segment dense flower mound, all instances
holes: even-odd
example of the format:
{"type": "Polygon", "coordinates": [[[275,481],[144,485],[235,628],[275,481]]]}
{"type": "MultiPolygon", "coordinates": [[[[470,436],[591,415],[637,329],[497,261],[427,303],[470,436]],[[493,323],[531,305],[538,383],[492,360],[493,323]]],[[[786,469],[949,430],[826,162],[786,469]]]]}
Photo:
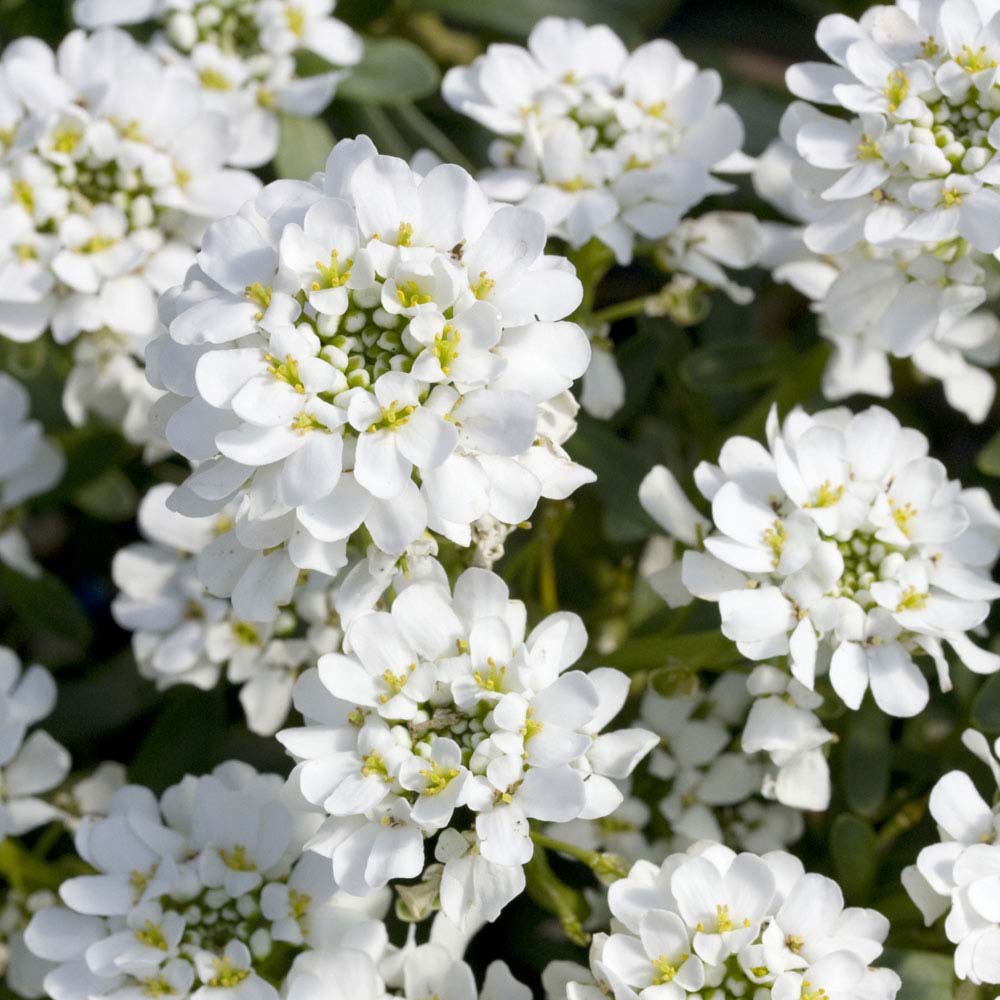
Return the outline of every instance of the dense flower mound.
{"type": "MultiPolygon", "coordinates": [[[[924,848],[919,854],[916,865],[903,870],[903,883],[914,902],[920,909],[928,926],[947,913],[944,929],[949,941],[955,945],[955,972],[960,979],[976,984],[1000,985],[1000,803],[986,804],[967,773],[955,770],[938,780],[930,796],[929,807],[941,837],[941,842],[924,848]]],[[[985,737],[972,729],[962,735],[965,745],[989,767],[996,784],[1000,787],[1000,740],[992,751],[985,737]]]]}
{"type": "Polygon", "coordinates": [[[564,498],[593,475],[571,462],[559,445],[574,429],[575,405],[566,390],[588,365],[590,344],[578,326],[561,320],[581,301],[581,284],[564,259],[544,256],[545,226],[539,214],[524,208],[491,204],[473,179],[457,166],[440,165],[421,179],[401,160],[378,155],[368,138],[340,141],[315,183],[276,182],[234,216],[209,227],[196,268],[162,306],[168,330],[147,351],[150,379],[170,393],[156,405],[172,447],[199,466],[170,503],[182,513],[198,516],[234,503],[236,544],[216,545],[206,583],[214,594],[232,596],[237,613],[251,619],[271,618],[274,607],[288,602],[301,569],[333,575],[347,563],[347,541],[363,525],[378,549],[396,556],[430,529],[465,547],[474,542],[474,524],[490,519],[514,526],[530,517],[540,497],[564,498]]]}
{"type": "Polygon", "coordinates": [[[804,826],[800,813],[779,803],[761,801],[760,792],[770,790],[766,760],[740,746],[739,733],[746,720],[752,700],[744,673],[727,673],[718,678],[709,688],[696,694],[666,697],[649,690],[642,701],[640,721],[660,737],[660,746],[649,756],[647,770],[657,784],[653,797],[670,833],[665,846],[670,853],[680,851],[701,840],[721,841],[737,848],[761,853],[793,844],[802,835],[804,826]]]}
{"type": "Polygon", "coordinates": [[[192,81],[164,66],[123,32],[109,28],[87,36],[82,30],[68,35],[56,53],[34,39],[20,39],[5,49],[0,64],[4,114],[0,180],[3,285],[0,289],[0,333],[17,341],[33,340],[50,326],[57,341],[68,342],[81,332],[115,328],[122,313],[151,333],[155,327],[156,296],[181,278],[193,258],[193,246],[207,221],[232,211],[259,189],[259,182],[249,173],[227,169],[231,136],[225,119],[207,109],[192,81]]]}
{"type": "Polygon", "coordinates": [[[567,963],[552,963],[545,976],[549,994],[575,1000],[596,1000],[612,993],[619,1000],[680,1000],[689,995],[705,998],[746,997],[763,1000],[893,1000],[902,983],[893,971],[872,966],[881,954],[890,924],[874,910],[845,907],[840,887],[827,877],[805,873],[800,861],[787,853],[738,854],[716,843],[700,842],[683,854],[673,854],[659,867],[647,861],[636,862],[628,876],[609,888],[608,901],[619,930],[594,937],[589,970],[567,963]]]}
{"type": "Polygon", "coordinates": [[[470,66],[453,68],[445,76],[443,91],[446,101],[499,136],[490,152],[495,168],[482,181],[496,197],[530,206],[544,214],[550,232],[578,248],[596,236],[625,264],[631,259],[637,240],[659,240],[673,232],[683,217],[706,196],[731,190],[712,173],[735,163],[743,136],[742,122],[730,106],[719,103],[721,80],[715,70],[701,70],[668,41],[659,38],[630,52],[607,25],[587,26],[580,21],[546,17],[533,28],[526,49],[507,44],[494,44],[470,66]]]}
{"type": "Polygon", "coordinates": [[[548,616],[527,635],[523,603],[510,600],[506,584],[492,572],[469,568],[457,580],[453,594],[437,583],[415,583],[396,597],[389,612],[374,612],[357,618],[347,630],[345,646],[352,654],[329,654],[297,683],[296,703],[309,723],[303,728],[285,730],[277,737],[300,762],[292,776],[305,797],[329,815],[311,848],[330,857],[338,886],[361,895],[394,879],[418,877],[425,872],[425,840],[438,834],[434,855],[441,862],[440,901],[445,915],[464,926],[495,918],[505,904],[524,888],[523,866],[534,854],[528,820],[562,822],[610,815],[624,798],[612,779],[626,778],[657,739],[639,728],[600,733],[625,704],[629,678],[614,669],[569,670],[583,652],[588,638],[579,617],[565,612],[548,616]]]}
{"type": "Polygon", "coordinates": [[[60,817],[61,811],[42,797],[62,784],[69,774],[71,762],[69,753],[45,731],[38,729],[29,732],[29,728],[50,714],[56,703],[56,684],[44,667],[34,665],[23,671],[17,655],[7,647],[0,647],[0,837],[19,836],[60,817]]]}
{"type": "Polygon", "coordinates": [[[685,547],[679,578],[675,561],[659,571],[656,585],[676,603],[683,602],[684,592],[719,603],[723,633],[752,661],[787,655],[792,675],[805,689],[813,689],[818,675],[827,673],[837,695],[853,710],[859,707],[869,686],[878,706],[889,715],[907,717],[921,712],[929,698],[929,684],[912,655],[932,657],[943,690],[952,687],[945,645],[973,672],[987,674],[1000,669],[1000,657],[977,646],[966,633],[983,623],[1000,590],[989,576],[1000,549],[1000,517],[984,489],[963,489],[927,451],[927,439],[878,406],[855,415],[843,408],[809,415],[795,408],[782,425],[773,409],[767,423],[767,447],[749,438],[733,437],[722,448],[718,465],[703,462],[695,471],[696,485],[712,507],[711,523],[694,510],[665,469],[657,492],[645,484],[647,506],[685,547]]]}
{"type": "Polygon", "coordinates": [[[97,872],[69,879],[59,887],[63,905],[39,911],[24,932],[27,945],[38,957],[59,964],[45,977],[45,994],[58,1000],[110,995],[234,996],[275,1000],[295,957],[314,948],[332,948],[347,940],[359,945],[384,939],[385,896],[375,895],[361,903],[338,894],[324,860],[302,849],[316,825],[277,775],[258,775],[250,766],[231,760],[204,778],[189,777],[167,790],[159,801],[146,787],[126,786],[113,796],[107,816],[86,817],[77,830],[76,845],[81,858],[97,872]]]}
{"type": "Polygon", "coordinates": [[[856,22],[840,14],[822,19],[816,41],[833,62],[794,65],[787,74],[788,87],[803,100],[834,107],[834,116],[803,103],[792,105],[782,124],[783,145],[766,158],[762,194],[792,208],[791,214],[804,222],[804,246],[823,257],[797,269],[799,279],[809,285],[840,355],[826,383],[837,398],[861,390],[888,396],[891,391],[886,354],[912,358],[919,369],[944,380],[951,403],[981,421],[996,391],[987,375],[975,366],[996,364],[998,350],[996,322],[985,316],[971,326],[961,321],[986,298],[984,269],[1000,246],[1000,90],[997,61],[1000,56],[1000,24],[994,4],[972,5],[963,0],[917,1],[872,7],[856,22]],[[861,308],[843,311],[846,300],[861,308]],[[779,178],[783,169],[792,189],[779,178]]]}
{"type": "Polygon", "coordinates": [[[166,64],[182,69],[201,89],[204,101],[212,110],[224,114],[235,130],[231,160],[241,167],[259,167],[273,159],[279,145],[279,112],[310,117],[320,114],[330,102],[339,83],[362,57],[363,41],[346,25],[332,16],[336,0],[106,0],[75,0],[73,11],[76,22],[86,28],[153,22],[158,28],[150,47],[166,64]],[[329,64],[323,73],[300,76],[295,56],[304,51],[329,64]]]}
{"type": "Polygon", "coordinates": [[[345,948],[330,952],[306,953],[297,960],[289,977],[288,997],[292,1000],[391,1000],[398,997],[408,1000],[532,1000],[531,990],[513,977],[505,963],[496,960],[487,968],[481,991],[477,989],[473,972],[469,965],[454,956],[448,948],[436,942],[417,946],[409,946],[396,956],[388,956],[379,963],[378,957],[356,948],[345,948]]]}
{"type": "Polygon", "coordinates": [[[3,443],[3,454],[0,458],[0,561],[27,575],[35,575],[40,571],[31,556],[28,544],[19,527],[19,508],[24,502],[47,492],[58,482],[64,473],[65,461],[62,452],[45,436],[42,424],[29,418],[30,397],[24,386],[6,373],[0,372],[0,439],[3,443]]]}
{"type": "MultiPolygon", "coordinates": [[[[290,608],[272,623],[253,623],[236,618],[229,602],[210,595],[197,575],[198,555],[215,539],[232,530],[232,519],[227,512],[203,518],[188,518],[170,511],[165,504],[173,488],[165,484],[153,488],[141,502],[137,521],[146,540],[118,551],[112,565],[112,576],[120,591],[111,608],[117,624],[133,632],[132,646],[140,673],[164,688],[183,682],[208,690],[216,685],[224,668],[228,682],[240,685],[240,699],[251,731],[270,736],[285,722],[290,706],[293,683],[303,668],[315,665],[318,655],[339,647],[340,629],[332,627],[297,629],[309,616],[300,617],[290,608]]],[[[300,595],[311,594],[316,584],[300,589],[300,595]]]]}

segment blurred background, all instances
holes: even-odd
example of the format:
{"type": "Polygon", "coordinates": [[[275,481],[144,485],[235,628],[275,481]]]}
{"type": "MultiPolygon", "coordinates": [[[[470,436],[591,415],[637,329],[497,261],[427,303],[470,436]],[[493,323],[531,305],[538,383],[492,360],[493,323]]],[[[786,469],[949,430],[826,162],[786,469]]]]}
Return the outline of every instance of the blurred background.
{"type": "MultiPolygon", "coordinates": [[[[682,625],[639,579],[635,568],[653,526],[637,503],[637,486],[652,464],[667,463],[688,487],[692,468],[734,433],[761,434],[769,405],[820,407],[819,379],[828,351],[802,298],[759,272],[737,276],[757,291],[753,305],[740,308],[717,294],[705,322],[682,329],[661,318],[620,321],[612,331],[627,386],[626,407],[609,423],[582,417],[570,451],[599,474],[598,483],[540,511],[533,532],[513,536],[500,570],[537,619],[540,563],[554,554],[560,605],[583,615],[600,650],[587,655],[642,676],[679,656],[693,679],[704,664],[697,646],[687,653],[665,640],[682,625]]],[[[67,746],[81,770],[105,758],[130,762],[130,778],[160,790],[189,772],[204,772],[223,759],[237,756],[269,770],[288,770],[277,743],[248,733],[233,688],[202,692],[182,686],[161,694],[136,674],[127,637],[110,618],[110,562],[115,551],[137,537],[133,518],[139,497],[156,481],[181,481],[185,469],[169,460],[148,469],[137,450],[97,423],[70,429],[60,406],[61,381],[69,367],[68,354],[45,338],[26,346],[0,342],[0,365],[28,385],[36,413],[68,452],[70,473],[54,493],[34,504],[27,531],[48,574],[31,582],[0,569],[0,641],[55,669],[61,690],[59,708],[46,727],[67,746]]],[[[551,14],[610,24],[632,46],[656,36],[670,38],[691,60],[720,70],[725,96],[746,123],[745,152],[758,155],[775,136],[786,104],[783,71],[792,62],[821,57],[812,40],[818,18],[838,11],[857,16],[865,4],[811,0],[400,0],[340,0],[335,13],[367,37],[369,54],[321,121],[288,120],[273,174],[304,177],[321,166],[334,138],[368,132],[383,152],[408,157],[423,147],[472,169],[485,165],[488,137],[477,125],[449,110],[438,95],[441,71],[472,59],[493,40],[523,41],[538,18],[551,14]]],[[[861,713],[839,726],[846,734],[834,751],[834,772],[850,779],[827,815],[811,818],[801,852],[809,868],[838,875],[851,902],[875,905],[901,922],[897,944],[927,954],[941,943],[925,935],[898,884],[899,868],[932,836],[929,821],[917,814],[886,843],[873,843],[872,829],[896,818],[896,809],[952,765],[970,766],[956,738],[970,718],[988,733],[1000,734],[1000,677],[982,684],[965,671],[956,671],[956,692],[935,698],[920,720],[890,724],[880,713],[861,713]],[[890,779],[903,798],[886,801],[890,779]]],[[[945,403],[939,383],[919,383],[907,363],[897,364],[892,408],[903,421],[924,431],[953,477],[994,490],[1000,467],[995,415],[975,427],[945,403]]],[[[519,976],[534,984],[548,959],[582,955],[537,908],[515,904],[473,946],[480,969],[501,950],[519,976]]],[[[70,28],[67,3],[57,0],[0,0],[0,45],[30,34],[56,45],[70,28]]],[[[615,269],[602,285],[598,305],[658,290],[663,278],[640,267],[615,269]]],[[[950,960],[944,954],[911,977],[901,1000],[950,996],[950,960]]],[[[744,178],[737,193],[715,206],[776,218],[744,178]]],[[[717,629],[717,609],[706,605],[683,622],[684,632],[717,629]]],[[[572,883],[579,873],[568,868],[558,872],[572,883]]],[[[854,408],[873,402],[860,397],[846,402],[854,408]]]]}

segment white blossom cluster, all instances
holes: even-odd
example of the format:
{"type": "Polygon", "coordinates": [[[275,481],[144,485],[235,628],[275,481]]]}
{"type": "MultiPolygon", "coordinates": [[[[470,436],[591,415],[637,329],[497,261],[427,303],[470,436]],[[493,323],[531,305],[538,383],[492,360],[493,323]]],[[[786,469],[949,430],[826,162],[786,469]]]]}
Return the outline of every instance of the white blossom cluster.
{"type": "Polygon", "coordinates": [[[76,22],[87,29],[152,22],[158,28],[149,48],[167,65],[180,71],[200,88],[205,106],[225,117],[233,129],[233,147],[229,158],[235,165],[253,168],[263,166],[275,157],[279,142],[280,113],[309,117],[318,116],[332,100],[338,84],[363,57],[363,40],[345,24],[332,16],[336,0],[75,0],[73,11],[76,22]],[[302,52],[318,58],[323,71],[302,76],[295,57],[302,52]]]}
{"type": "Polygon", "coordinates": [[[137,359],[156,327],[158,297],[185,275],[206,222],[234,211],[261,186],[253,174],[231,168],[232,131],[227,119],[207,106],[197,86],[181,72],[170,69],[120,30],[107,28],[89,35],[79,30],[67,35],[55,53],[37,39],[21,38],[6,47],[0,60],[0,324],[0,334],[17,342],[34,341],[48,329],[61,345],[82,337],[76,348],[80,370],[65,386],[66,410],[78,422],[91,410],[120,422],[131,440],[147,446],[156,440],[148,425],[148,410],[157,393],[143,383],[137,359]],[[103,383],[103,394],[88,376],[96,374],[103,383]]]}
{"type": "Polygon", "coordinates": [[[722,674],[709,688],[694,695],[664,697],[649,689],[641,705],[640,720],[660,738],[660,744],[649,757],[648,773],[667,787],[656,806],[671,831],[666,848],[672,852],[682,851],[701,839],[724,842],[735,848],[762,853],[791,845],[800,838],[805,828],[799,811],[779,803],[761,801],[761,790],[769,791],[765,764],[754,749],[748,748],[746,734],[741,747],[739,736],[752,705],[746,676],[738,671],[722,674]]]}
{"type": "Polygon", "coordinates": [[[472,969],[468,964],[455,956],[449,943],[432,942],[426,944],[406,947],[399,954],[386,956],[380,963],[377,954],[354,947],[306,953],[296,960],[288,980],[288,997],[293,1000],[427,1000],[531,1000],[531,990],[515,979],[504,962],[494,961],[487,969],[482,988],[478,991],[472,969]]]}
{"type": "MultiPolygon", "coordinates": [[[[815,714],[824,702],[822,696],[783,669],[768,663],[755,666],[748,675],[724,674],[714,685],[727,696],[721,702],[732,707],[723,717],[733,728],[744,725],[740,745],[745,755],[762,755],[767,762],[756,787],[766,797],[794,810],[825,810],[829,804],[832,785],[824,748],[834,738],[815,714]]],[[[663,466],[655,466],[640,485],[640,502],[649,515],[667,534],[651,537],[639,568],[650,585],[672,609],[689,604],[693,596],[683,582],[678,548],[700,548],[713,525],[692,506],[674,476],[663,466]]],[[[798,837],[796,824],[788,811],[765,809],[761,817],[765,831],[773,823],[785,822],[787,844],[798,837]]],[[[729,763],[723,773],[746,780],[752,757],[743,756],[739,768],[729,763]]],[[[699,820],[697,838],[724,840],[719,833],[707,831],[699,820]]],[[[722,794],[717,782],[709,781],[710,795],[722,794]]],[[[742,810],[760,811],[758,803],[748,803],[742,810]]],[[[761,850],[749,840],[734,845],[761,850]]],[[[699,740],[691,741],[692,751],[698,755],[699,740]]]]}
{"type": "Polygon", "coordinates": [[[581,284],[565,260],[545,255],[545,222],[531,209],[491,204],[474,180],[457,166],[442,165],[420,178],[402,160],[378,155],[368,138],[338,142],[324,172],[312,183],[276,182],[234,216],[211,226],[186,284],[162,300],[165,333],[146,352],[150,381],[170,392],[156,407],[170,445],[198,466],[170,505],[193,517],[235,506],[234,538],[213,546],[205,583],[216,596],[231,596],[237,615],[252,620],[273,620],[277,607],[288,602],[302,569],[333,575],[347,564],[347,542],[362,525],[381,551],[397,556],[429,529],[464,547],[472,544],[475,524],[489,518],[514,526],[530,517],[540,497],[564,498],[593,475],[572,462],[560,446],[575,428],[569,386],[587,367],[590,346],[579,326],[563,320],[581,300],[581,284]]]}
{"type": "Polygon", "coordinates": [[[668,41],[658,38],[631,52],[607,25],[586,26],[580,21],[546,16],[530,32],[527,48],[495,43],[469,67],[451,68],[444,78],[443,95],[452,106],[499,136],[490,150],[495,169],[483,176],[483,183],[495,197],[532,207],[544,215],[549,231],[577,249],[595,237],[611,248],[621,264],[631,260],[637,240],[657,241],[672,233],[686,214],[706,196],[731,190],[712,173],[736,164],[743,137],[743,126],[733,108],[719,102],[722,81],[714,70],[701,70],[668,41]]]}
{"type": "Polygon", "coordinates": [[[888,397],[893,389],[887,356],[911,358],[918,371],[942,380],[948,401],[977,422],[985,418],[996,392],[992,377],[983,370],[1000,360],[1000,329],[993,313],[974,310],[997,293],[989,273],[1000,242],[1000,147],[997,16],[1000,7],[992,0],[977,4],[956,0],[902,0],[893,5],[872,6],[857,22],[838,14],[821,19],[815,37],[831,63],[803,63],[788,70],[787,85],[803,101],[791,105],[782,121],[781,140],[764,156],[758,171],[758,189],[804,227],[779,239],[769,255],[777,277],[792,282],[814,300],[822,332],[836,347],[825,381],[826,395],[839,399],[859,391],[888,397]],[[818,110],[812,104],[831,106],[833,114],[818,110]]]}
{"type": "Polygon", "coordinates": [[[324,860],[303,849],[317,825],[278,775],[260,775],[247,765],[231,760],[203,778],[188,777],[166,791],[159,801],[147,788],[129,784],[114,794],[106,816],[87,816],[76,831],[76,851],[95,873],[69,878],[59,888],[62,905],[40,910],[25,930],[26,944],[38,958],[57,964],[44,978],[45,994],[55,1000],[78,1000],[98,996],[197,996],[201,999],[276,998],[294,959],[307,950],[383,940],[384,893],[358,902],[338,892],[324,860]]]}
{"type": "Polygon", "coordinates": [[[1000,551],[1000,516],[984,489],[965,489],[948,478],[943,464],[927,455],[928,440],[880,407],[854,414],[841,408],[810,415],[796,407],[781,425],[774,409],[767,421],[767,447],[750,438],[733,437],[724,444],[717,465],[704,462],[695,469],[695,483],[711,506],[712,522],[698,514],[665,469],[657,488],[658,518],[687,549],[679,566],[674,562],[660,570],[659,585],[676,603],[684,592],[719,604],[723,632],[752,661],[787,656],[792,677],[810,691],[824,673],[840,699],[851,709],[858,708],[870,686],[876,704],[890,716],[909,717],[919,713],[929,701],[929,685],[913,655],[932,658],[943,691],[952,689],[946,646],[974,673],[989,674],[1000,668],[1000,657],[978,646],[966,634],[983,623],[1000,588],[989,576],[1000,551]]]}
{"type": "Polygon", "coordinates": [[[60,810],[42,796],[63,784],[70,771],[71,761],[69,753],[44,730],[29,728],[51,714],[56,702],[56,685],[50,673],[41,666],[33,665],[24,671],[17,655],[7,647],[0,647],[0,838],[20,836],[61,816],[60,810]]]}
{"type": "Polygon", "coordinates": [[[0,371],[0,441],[2,448],[0,459],[0,562],[28,576],[35,576],[41,571],[33,559],[26,539],[20,529],[19,508],[24,502],[49,491],[62,478],[65,468],[65,457],[55,444],[45,436],[42,424],[29,418],[30,398],[24,386],[8,374],[0,371]]]}
{"type": "MultiPolygon", "coordinates": [[[[903,883],[914,903],[919,907],[928,926],[947,913],[943,928],[949,941],[956,946],[954,962],[957,976],[974,984],[1000,985],[1000,802],[988,805],[966,772],[955,770],[940,778],[930,795],[929,808],[940,832],[941,842],[922,849],[915,865],[903,870],[903,883]]],[[[988,766],[997,785],[1000,789],[1000,740],[992,751],[984,735],[969,729],[962,735],[966,747],[988,766]]]]}
{"type": "Polygon", "coordinates": [[[436,836],[435,858],[444,865],[439,885],[442,912],[459,926],[492,919],[524,888],[523,868],[534,854],[528,821],[565,822],[609,816],[624,799],[613,779],[625,779],[657,740],[653,734],[636,728],[600,733],[626,702],[628,677],[606,667],[585,673],[570,669],[583,653],[588,638],[579,617],[566,612],[549,615],[526,636],[526,610],[496,574],[473,567],[459,577],[452,593],[438,583],[414,583],[395,598],[389,612],[375,611],[354,620],[345,636],[350,655],[330,653],[298,681],[294,698],[308,725],[279,733],[278,738],[299,762],[292,779],[306,798],[329,816],[310,848],[331,858],[334,878],[348,892],[363,895],[393,880],[418,877],[425,872],[425,840],[436,836]]]}
{"type": "Polygon", "coordinates": [[[698,842],[685,853],[671,855],[659,867],[648,861],[637,861],[626,878],[609,887],[608,900],[616,925],[614,933],[594,935],[589,969],[569,963],[555,962],[545,971],[547,994],[574,1000],[598,1000],[610,994],[618,1000],[682,1000],[691,995],[707,1000],[741,997],[768,1000],[893,1000],[902,983],[893,971],[875,966],[889,929],[888,921],[873,909],[845,908],[840,887],[829,878],[805,872],[801,861],[784,852],[738,854],[718,843],[698,842]]]}

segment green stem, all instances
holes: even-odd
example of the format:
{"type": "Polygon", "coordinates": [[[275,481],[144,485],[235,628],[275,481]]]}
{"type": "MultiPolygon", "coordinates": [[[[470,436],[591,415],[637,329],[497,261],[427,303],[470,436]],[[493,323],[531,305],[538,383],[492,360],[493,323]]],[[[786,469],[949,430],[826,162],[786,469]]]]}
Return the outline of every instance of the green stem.
{"type": "Polygon", "coordinates": [[[430,148],[446,162],[456,163],[472,174],[476,173],[474,165],[451,139],[443,132],[414,104],[407,102],[397,106],[396,110],[406,118],[408,122],[419,134],[430,148]]]}
{"type": "Polygon", "coordinates": [[[590,936],[584,929],[583,922],[587,917],[589,909],[582,893],[560,881],[551,868],[544,850],[535,850],[532,857],[525,866],[526,888],[529,897],[538,905],[558,918],[567,937],[574,943],[584,947],[589,944],[590,936]]]}
{"type": "Polygon", "coordinates": [[[876,846],[879,852],[883,854],[890,850],[898,838],[908,832],[919,824],[926,814],[929,797],[925,796],[908,802],[891,817],[881,828],[876,837],[876,846]]]}
{"type": "Polygon", "coordinates": [[[602,323],[611,323],[624,319],[644,314],[649,297],[648,294],[613,304],[591,314],[590,320],[595,324],[602,323]]]}
{"type": "Polygon", "coordinates": [[[531,831],[531,838],[537,846],[560,853],[579,861],[592,870],[604,882],[611,882],[627,876],[629,868],[623,859],[613,854],[586,849],[551,837],[537,831],[531,831]]]}

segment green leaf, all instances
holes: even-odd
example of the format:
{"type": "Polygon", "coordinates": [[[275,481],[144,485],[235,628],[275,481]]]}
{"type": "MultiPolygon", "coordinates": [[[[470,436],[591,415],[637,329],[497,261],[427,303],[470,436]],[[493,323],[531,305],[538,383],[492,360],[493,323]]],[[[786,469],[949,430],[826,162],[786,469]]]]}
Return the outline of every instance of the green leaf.
{"type": "Polygon", "coordinates": [[[903,984],[896,1000],[947,1000],[953,996],[954,975],[952,958],[947,955],[918,951],[907,951],[887,949],[879,964],[883,964],[893,969],[900,975],[903,984]]]}
{"type": "Polygon", "coordinates": [[[323,169],[335,141],[333,134],[325,122],[319,119],[282,114],[280,118],[280,130],[279,147],[275,160],[275,169],[280,178],[307,180],[316,172],[323,169]]]}
{"type": "Polygon", "coordinates": [[[991,732],[1000,732],[1000,674],[996,674],[986,680],[974,699],[972,707],[972,722],[977,728],[991,732]]]}
{"type": "Polygon", "coordinates": [[[67,462],[67,471],[53,495],[59,499],[73,502],[74,495],[83,487],[97,479],[109,470],[121,468],[132,451],[120,434],[98,426],[90,426],[65,432],[57,438],[64,452],[67,462]]]}
{"type": "Polygon", "coordinates": [[[994,477],[1000,477],[1000,432],[994,435],[977,456],[977,467],[982,473],[994,477]]]}
{"type": "Polygon", "coordinates": [[[713,395],[757,389],[773,384],[796,363],[796,354],[786,342],[751,341],[741,336],[711,342],[688,353],[680,363],[679,375],[692,390],[713,395]]]}
{"type": "Polygon", "coordinates": [[[59,636],[74,641],[84,648],[89,644],[92,634],[90,623],[67,586],[59,579],[47,573],[35,578],[20,575],[8,567],[0,565],[0,590],[22,622],[32,630],[59,636]]]}
{"type": "Polygon", "coordinates": [[[73,502],[84,513],[98,520],[110,522],[120,522],[130,519],[134,514],[138,504],[138,492],[128,478],[120,469],[108,469],[95,479],[84,485],[73,494],[73,502]]]}
{"type": "Polygon", "coordinates": [[[842,785],[847,803],[854,812],[870,818],[877,813],[888,791],[891,759],[891,744],[887,717],[869,699],[862,708],[851,716],[847,726],[841,759],[842,771],[842,785]]]}
{"type": "Polygon", "coordinates": [[[371,104],[397,104],[416,101],[435,93],[440,85],[441,75],[436,63],[414,43],[402,38],[370,39],[366,40],[363,60],[338,87],[338,99],[371,104]]]}
{"type": "Polygon", "coordinates": [[[830,853],[835,875],[848,901],[855,904],[863,904],[870,899],[878,868],[876,838],[871,826],[867,821],[851,814],[841,813],[833,822],[830,832],[830,853]]]}
{"type": "Polygon", "coordinates": [[[616,651],[601,656],[601,663],[618,667],[629,672],[661,669],[679,671],[722,668],[739,663],[743,659],[733,643],[716,629],[699,632],[693,632],[679,635],[669,634],[656,634],[630,638],[616,651]]]}
{"type": "Polygon", "coordinates": [[[162,711],[158,714],[141,745],[129,770],[131,780],[159,791],[181,780],[185,774],[202,774],[217,763],[218,751],[224,741],[226,725],[225,691],[221,685],[208,692],[185,685],[170,689],[166,694],[162,711]]]}
{"type": "MultiPolygon", "coordinates": [[[[543,11],[547,15],[581,19],[590,23],[605,23],[610,25],[632,46],[644,40],[647,33],[661,24],[678,5],[678,0],[620,0],[612,5],[604,0],[546,0],[543,11]]],[[[526,37],[538,21],[541,13],[538,0],[503,0],[499,2],[471,3],[467,0],[416,0],[414,6],[420,9],[435,11],[465,25],[487,29],[519,37],[526,37]]]]}

